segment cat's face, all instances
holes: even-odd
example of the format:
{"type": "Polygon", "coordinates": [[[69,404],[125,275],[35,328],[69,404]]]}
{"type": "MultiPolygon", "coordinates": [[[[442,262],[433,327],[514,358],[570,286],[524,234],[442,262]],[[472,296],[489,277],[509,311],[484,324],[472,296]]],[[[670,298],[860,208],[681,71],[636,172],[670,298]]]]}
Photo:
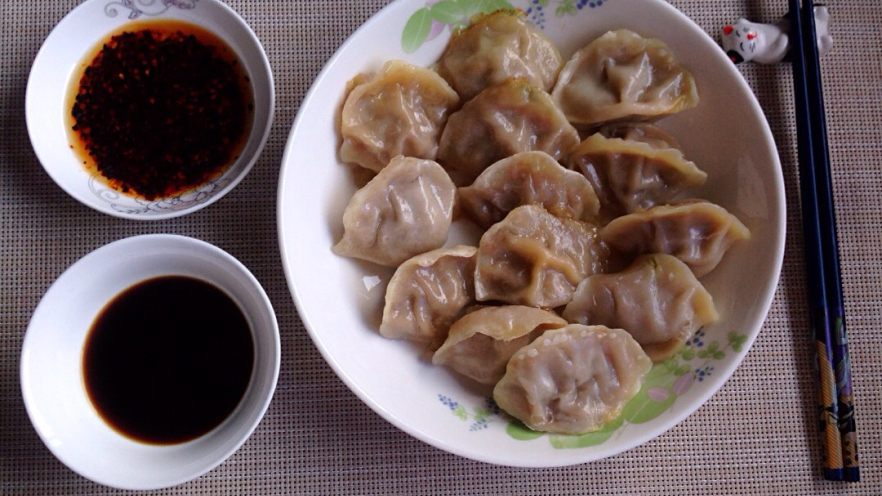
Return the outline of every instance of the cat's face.
{"type": "Polygon", "coordinates": [[[725,52],[735,64],[751,60],[756,52],[759,38],[758,32],[755,24],[742,18],[733,24],[724,26],[722,34],[722,45],[725,52]]]}

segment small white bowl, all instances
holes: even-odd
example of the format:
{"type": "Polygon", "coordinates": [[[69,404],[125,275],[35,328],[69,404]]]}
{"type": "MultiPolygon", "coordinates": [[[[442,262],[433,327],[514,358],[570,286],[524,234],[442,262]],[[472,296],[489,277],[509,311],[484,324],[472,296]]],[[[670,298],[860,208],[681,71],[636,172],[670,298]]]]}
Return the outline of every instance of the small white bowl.
{"type": "Polygon", "coordinates": [[[247,175],[259,156],[269,136],[274,110],[275,91],[270,64],[258,38],[239,15],[219,0],[183,0],[179,2],[87,0],[69,13],[49,34],[34,61],[27,86],[25,107],[27,127],[35,153],[46,171],[61,188],[84,205],[113,216],[139,220],[159,220],[188,214],[213,203],[230,191],[247,175]],[[114,190],[88,172],[71,147],[66,122],[70,109],[66,108],[69,88],[87,54],[103,39],[132,20],[171,19],[189,22],[214,33],[233,49],[242,63],[252,84],[254,108],[250,134],[237,160],[219,177],[188,191],[169,197],[149,201],[114,190]]]}
{"type": "Polygon", "coordinates": [[[273,308],[260,284],[244,265],[223,250],[202,241],[175,235],[147,235],[124,239],[104,246],[85,256],[65,271],[49,289],[34,312],[24,340],[21,361],[21,386],[25,406],[36,431],[53,454],[75,472],[98,483],[123,489],[155,489],[177,485],[202,475],[221,463],[239,448],[255,429],[270,403],[278,378],[280,359],[280,338],[273,308]],[[101,419],[88,397],[83,381],[82,356],[88,332],[96,316],[113,297],[140,281],[163,275],[182,275],[201,279],[223,290],[239,305],[251,327],[255,353],[252,377],[243,399],[231,415],[212,431],[190,442],[162,446],[139,443],[121,435],[101,419]]]}

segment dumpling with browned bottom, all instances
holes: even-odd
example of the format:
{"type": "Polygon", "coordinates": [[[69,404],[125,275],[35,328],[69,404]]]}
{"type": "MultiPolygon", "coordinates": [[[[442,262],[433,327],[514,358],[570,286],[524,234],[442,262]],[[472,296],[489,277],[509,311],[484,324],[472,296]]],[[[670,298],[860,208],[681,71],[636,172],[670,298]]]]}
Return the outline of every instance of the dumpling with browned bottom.
{"type": "Polygon", "coordinates": [[[605,249],[596,239],[596,227],[590,224],[568,219],[560,219],[552,215],[540,206],[529,205],[516,208],[484,234],[479,243],[476,267],[475,286],[478,301],[500,301],[505,303],[547,308],[553,308],[564,305],[569,302],[578,284],[588,276],[602,271],[606,262],[605,249]]]}
{"type": "Polygon", "coordinates": [[[661,253],[673,255],[688,265],[697,277],[705,275],[717,267],[725,254],[736,242],[751,239],[750,231],[740,220],[722,207],[703,200],[689,200],[670,205],[657,206],[643,212],[632,213],[613,220],[600,230],[600,237],[609,247],[623,255],[635,255],[651,253],[661,253]]]}
{"type": "Polygon", "coordinates": [[[395,267],[413,256],[443,246],[447,239],[452,217],[456,188],[443,168],[433,161],[413,158],[397,157],[366,185],[355,193],[346,208],[343,215],[344,235],[332,250],[339,255],[367,260],[382,265],[395,267]]]}
{"type": "Polygon", "coordinates": [[[571,123],[580,128],[589,128],[605,122],[627,119],[651,119],[678,112],[696,106],[699,101],[697,86],[691,73],[682,66],[668,45],[657,39],[643,37],[629,30],[622,29],[606,33],[575,53],[562,69],[552,94],[556,103],[560,107],[571,123]]]}
{"type": "Polygon", "coordinates": [[[580,284],[572,300],[563,312],[564,318],[571,322],[585,324],[598,324],[624,329],[631,334],[653,361],[658,362],[667,358],[677,351],[698,329],[717,321],[719,317],[714,305],[712,297],[684,263],[670,255],[655,254],[638,257],[631,266],[619,273],[592,275],[580,284]]]}
{"type": "Polygon", "coordinates": [[[446,338],[450,326],[464,311],[466,307],[474,303],[474,272],[476,248],[466,245],[434,250],[417,256],[403,263],[396,271],[387,287],[380,333],[387,338],[411,340],[437,347],[446,338]]]}
{"type": "Polygon", "coordinates": [[[619,416],[626,403],[638,393],[653,363],[627,331],[599,326],[573,324],[562,328],[550,330],[514,354],[507,366],[505,375],[494,388],[493,397],[498,406],[533,430],[567,434],[579,434],[599,430],[608,422],[619,416]]]}
{"type": "Polygon", "coordinates": [[[494,385],[504,376],[506,365],[513,354],[547,330],[566,326],[568,322],[551,312],[526,306],[502,306],[500,307],[484,307],[467,314],[454,323],[451,327],[446,341],[434,354],[432,363],[446,365],[460,373],[484,384],[494,385]]]}
{"type": "Polygon", "coordinates": [[[523,79],[510,79],[498,85],[489,87],[468,102],[458,111],[451,115],[441,136],[438,159],[458,186],[468,186],[491,164],[517,153],[529,151],[542,151],[557,159],[563,158],[568,150],[580,142],[578,133],[556,106],[547,92],[523,79]]]}
{"type": "Polygon", "coordinates": [[[440,136],[449,115],[460,104],[460,98],[444,79],[432,70],[393,60],[386,63],[381,71],[373,75],[360,75],[350,83],[353,87],[343,105],[340,124],[342,139],[340,157],[344,162],[353,163],[377,172],[386,166],[391,159],[399,155],[435,160],[440,136]]]}
{"type": "Polygon", "coordinates": [[[582,174],[565,168],[549,155],[543,152],[536,151],[520,153],[499,161],[487,168],[470,186],[459,189],[460,205],[475,222],[486,229],[500,221],[514,208],[524,205],[540,205],[556,217],[583,220],[594,220],[598,213],[600,204],[592,186],[582,174]]]}

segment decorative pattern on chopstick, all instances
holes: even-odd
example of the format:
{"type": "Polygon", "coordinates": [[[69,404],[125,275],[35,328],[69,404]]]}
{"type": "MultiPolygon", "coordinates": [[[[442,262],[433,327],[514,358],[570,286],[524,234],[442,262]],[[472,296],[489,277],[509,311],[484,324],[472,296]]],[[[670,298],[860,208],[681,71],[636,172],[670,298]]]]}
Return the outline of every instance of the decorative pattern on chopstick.
{"type": "Polygon", "coordinates": [[[836,226],[834,198],[832,184],[826,121],[818,45],[813,41],[817,39],[815,8],[812,0],[805,0],[801,13],[803,40],[812,40],[804,45],[804,59],[809,84],[808,89],[809,103],[815,107],[809,111],[813,114],[813,144],[816,161],[814,169],[816,180],[819,205],[827,207],[820,211],[821,239],[823,252],[826,256],[824,265],[829,316],[832,323],[833,353],[832,360],[837,381],[837,402],[844,472],[844,480],[855,481],[859,480],[856,426],[854,418],[853,391],[847,342],[838,248],[838,235],[836,226]]]}
{"type": "Polygon", "coordinates": [[[844,319],[833,206],[822,92],[812,2],[806,0],[804,10],[800,10],[799,0],[790,0],[794,85],[796,101],[798,146],[800,159],[800,184],[812,327],[816,341],[819,378],[819,396],[821,441],[823,445],[823,476],[830,480],[858,480],[856,437],[853,418],[852,391],[844,327],[844,319]],[[841,422],[840,407],[847,411],[848,421],[841,422]],[[819,205],[823,205],[827,208],[822,212],[819,205]]]}

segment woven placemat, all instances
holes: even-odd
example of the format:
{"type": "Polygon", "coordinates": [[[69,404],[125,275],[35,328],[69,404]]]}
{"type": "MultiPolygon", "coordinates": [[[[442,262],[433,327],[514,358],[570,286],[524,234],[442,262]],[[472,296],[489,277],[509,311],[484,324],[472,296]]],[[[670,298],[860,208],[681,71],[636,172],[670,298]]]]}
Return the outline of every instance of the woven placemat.
{"type": "MultiPolygon", "coordinates": [[[[249,267],[265,287],[277,311],[281,328],[283,365],[275,398],[266,416],[250,440],[224,464],[199,479],[157,494],[539,494],[744,495],[767,494],[882,494],[882,444],[879,427],[882,422],[882,294],[882,211],[882,11],[877,0],[831,1],[836,47],[823,61],[857,409],[864,481],[847,486],[819,479],[813,366],[807,321],[790,66],[745,66],[741,68],[765,109],[780,150],[788,192],[787,250],[780,288],[764,328],[746,360],[725,386],[700,410],[660,438],[609,460],[560,469],[534,470],[490,466],[447,454],[412,438],[378,417],[340,382],[319,355],[298,318],[281,269],[275,227],[275,196],[282,151],[299,103],[323,64],[348,35],[386,3],[382,0],[349,1],[229,0],[230,5],[244,16],[263,41],[275,72],[278,101],[276,120],[265,153],[247,179],[217,205],[181,219],[146,224],[116,219],[91,211],[64,194],[42,170],[31,149],[25,127],[23,105],[29,67],[46,34],[78,2],[70,0],[3,2],[0,10],[0,268],[0,494],[110,494],[116,491],[91,483],[63,467],[41,443],[30,424],[22,404],[18,376],[20,346],[30,314],[51,282],[73,261],[109,241],[137,234],[168,232],[198,237],[226,249],[249,267]]],[[[711,33],[740,16],[771,23],[787,10],[785,0],[677,0],[671,2],[711,33]]]]}

